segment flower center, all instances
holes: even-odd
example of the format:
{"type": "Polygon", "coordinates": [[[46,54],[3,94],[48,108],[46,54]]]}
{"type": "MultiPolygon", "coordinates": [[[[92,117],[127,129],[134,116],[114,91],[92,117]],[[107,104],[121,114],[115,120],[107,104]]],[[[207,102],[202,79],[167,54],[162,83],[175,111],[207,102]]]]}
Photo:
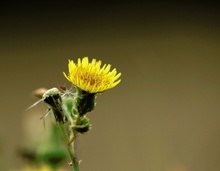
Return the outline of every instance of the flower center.
{"type": "Polygon", "coordinates": [[[83,80],[87,85],[89,82],[89,85],[98,87],[101,83],[102,81],[102,77],[98,75],[96,75],[89,73],[85,73],[87,74],[80,75],[80,79],[83,80]]]}

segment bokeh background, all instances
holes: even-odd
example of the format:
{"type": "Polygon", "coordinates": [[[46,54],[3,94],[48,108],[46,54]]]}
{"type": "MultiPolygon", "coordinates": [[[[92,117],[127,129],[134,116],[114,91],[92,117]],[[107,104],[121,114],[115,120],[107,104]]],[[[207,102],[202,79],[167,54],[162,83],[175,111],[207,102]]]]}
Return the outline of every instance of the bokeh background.
{"type": "Polygon", "coordinates": [[[114,2],[109,1],[98,3],[94,1],[73,1],[69,3],[36,1],[27,3],[18,2],[12,3],[1,2],[0,19],[0,63],[1,85],[0,105],[1,109],[0,118],[0,170],[10,170],[22,167],[23,163],[15,151],[28,142],[29,136],[36,139],[45,132],[40,117],[43,111],[41,104],[30,110],[24,110],[39,99],[31,97],[31,92],[40,87],[50,88],[61,85],[71,86],[61,73],[67,70],[67,59],[76,59],[86,56],[99,59],[106,63],[110,63],[122,73],[122,82],[115,88],[99,95],[96,109],[88,115],[94,127],[89,134],[79,136],[78,148],[79,158],[82,159],[81,170],[108,171],[114,170],[127,171],[139,170],[154,171],[220,171],[220,165],[220,66],[220,19],[219,6],[211,1],[195,3],[185,1],[181,2],[156,1],[152,2],[114,2]]]}

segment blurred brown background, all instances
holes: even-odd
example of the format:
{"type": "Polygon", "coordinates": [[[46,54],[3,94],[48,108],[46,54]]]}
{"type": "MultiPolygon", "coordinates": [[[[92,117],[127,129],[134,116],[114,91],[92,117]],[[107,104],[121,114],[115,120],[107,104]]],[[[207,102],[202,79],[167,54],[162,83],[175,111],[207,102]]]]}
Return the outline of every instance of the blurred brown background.
{"type": "Polygon", "coordinates": [[[78,145],[79,157],[82,161],[81,170],[106,171],[118,170],[125,171],[216,171],[220,170],[220,69],[220,15],[218,6],[210,1],[197,3],[187,2],[178,3],[168,2],[122,2],[115,4],[109,0],[100,4],[93,1],[89,2],[73,1],[69,3],[47,3],[39,1],[35,3],[1,3],[0,20],[0,72],[1,76],[0,121],[0,170],[9,170],[21,166],[22,162],[16,154],[16,150],[24,143],[28,135],[37,136],[35,128],[44,132],[42,122],[39,118],[42,111],[42,104],[28,112],[24,110],[37,100],[29,96],[34,89],[41,87],[51,88],[62,84],[70,86],[67,80],[63,77],[62,72],[67,70],[67,60],[86,56],[99,59],[106,63],[110,63],[122,73],[122,82],[115,88],[99,95],[96,109],[88,116],[91,120],[93,128],[89,134],[80,136],[78,145]],[[34,112],[39,112],[34,121],[38,128],[28,122],[34,112]]]}

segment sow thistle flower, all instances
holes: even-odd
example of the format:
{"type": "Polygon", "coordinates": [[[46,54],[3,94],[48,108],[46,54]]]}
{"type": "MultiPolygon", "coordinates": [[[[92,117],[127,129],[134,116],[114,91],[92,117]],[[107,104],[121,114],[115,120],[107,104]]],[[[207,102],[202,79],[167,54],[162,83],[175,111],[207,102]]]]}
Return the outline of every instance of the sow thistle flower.
{"type": "Polygon", "coordinates": [[[78,60],[78,63],[74,63],[74,61],[69,59],[68,70],[69,68],[69,72],[68,76],[64,71],[63,73],[66,78],[74,85],[84,91],[91,93],[98,93],[112,88],[119,84],[121,80],[118,78],[121,76],[121,72],[117,74],[116,68],[111,71],[110,72],[111,66],[110,64],[106,65],[105,63],[103,67],[101,67],[101,61],[96,61],[96,59],[93,59],[91,63],[89,63],[88,57],[84,57],[81,61],[80,57],[78,60]]]}
{"type": "Polygon", "coordinates": [[[21,170],[18,171],[52,171],[53,169],[46,165],[44,165],[39,167],[35,167],[27,166],[25,167],[21,170]]]}
{"type": "Polygon", "coordinates": [[[111,70],[111,64],[105,64],[101,66],[102,62],[95,59],[93,59],[90,63],[88,57],[85,57],[81,59],[79,58],[77,64],[73,60],[69,60],[68,67],[69,73],[67,74],[63,72],[64,76],[74,85],[76,92],[68,92],[65,87],[60,89],[67,92],[63,94],[56,88],[53,88],[45,92],[42,97],[43,101],[48,104],[49,109],[47,110],[53,113],[57,126],[58,124],[65,140],[67,147],[69,153],[71,158],[71,165],[75,171],[79,171],[79,162],[76,157],[75,146],[75,140],[78,133],[85,133],[90,131],[91,127],[90,120],[88,119],[86,114],[94,109],[96,105],[96,98],[97,94],[105,91],[114,87],[120,83],[121,79],[119,79],[122,73],[117,73],[116,69],[111,70]]]}

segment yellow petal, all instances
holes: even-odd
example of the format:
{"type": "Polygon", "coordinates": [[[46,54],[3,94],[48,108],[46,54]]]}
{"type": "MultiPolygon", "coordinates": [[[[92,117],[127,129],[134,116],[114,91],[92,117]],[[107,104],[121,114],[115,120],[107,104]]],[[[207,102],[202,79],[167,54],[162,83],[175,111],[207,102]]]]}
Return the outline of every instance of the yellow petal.
{"type": "Polygon", "coordinates": [[[88,66],[89,60],[88,62],[88,57],[84,57],[82,60],[82,66],[83,68],[87,68],[88,66]]]}

